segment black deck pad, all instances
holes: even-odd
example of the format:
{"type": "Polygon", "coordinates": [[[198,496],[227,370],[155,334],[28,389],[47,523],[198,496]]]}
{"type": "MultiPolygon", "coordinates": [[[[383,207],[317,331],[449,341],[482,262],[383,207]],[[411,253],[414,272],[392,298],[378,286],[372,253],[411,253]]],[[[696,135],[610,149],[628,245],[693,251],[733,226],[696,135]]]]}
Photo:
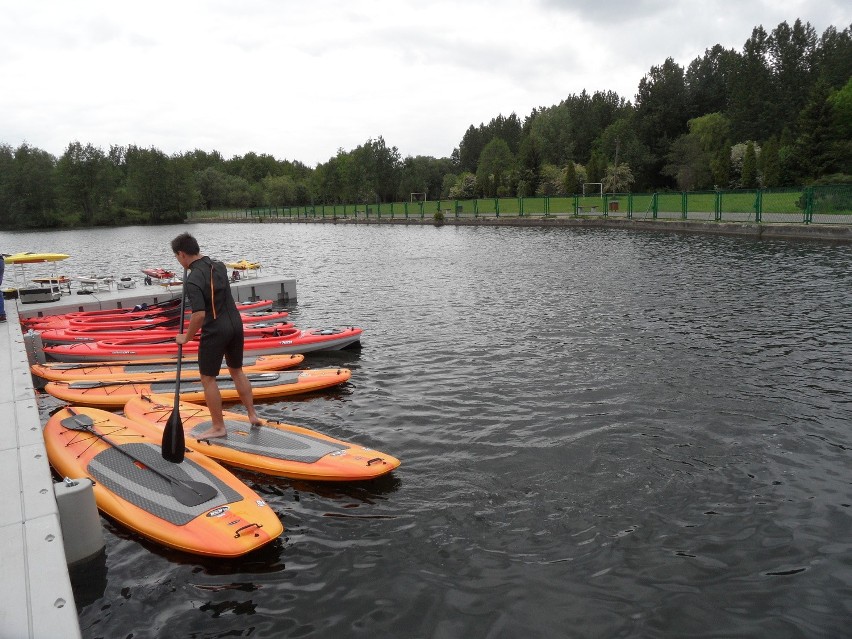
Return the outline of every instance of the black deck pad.
{"type": "Polygon", "coordinates": [[[217,497],[196,506],[188,506],[180,502],[172,495],[170,482],[139,466],[135,462],[112,447],[104,449],[89,462],[88,470],[95,480],[122,498],[142,509],[172,524],[181,526],[213,508],[242,500],[242,495],[205,469],[188,459],[180,464],[174,464],[163,460],[159,447],[145,443],[121,444],[122,449],[139,459],[146,465],[177,479],[197,481],[209,484],[218,491],[217,497]]]}
{"type": "MultiPolygon", "coordinates": [[[[300,433],[293,433],[269,427],[251,427],[249,423],[237,420],[226,420],[225,424],[228,435],[224,437],[210,438],[210,442],[236,450],[281,460],[314,463],[326,455],[347,448],[347,446],[300,433]]],[[[196,438],[212,426],[212,421],[197,424],[191,431],[191,436],[196,438]]]]}
{"type": "MultiPolygon", "coordinates": [[[[266,387],[297,383],[300,373],[299,371],[285,372],[253,373],[248,376],[253,388],[266,387]]],[[[168,395],[174,394],[176,383],[171,381],[151,383],[151,392],[168,395]]],[[[204,390],[201,382],[191,381],[193,382],[182,382],[180,387],[181,393],[200,392],[204,390]]],[[[235,389],[235,384],[229,376],[217,377],[219,389],[235,389]]]]}

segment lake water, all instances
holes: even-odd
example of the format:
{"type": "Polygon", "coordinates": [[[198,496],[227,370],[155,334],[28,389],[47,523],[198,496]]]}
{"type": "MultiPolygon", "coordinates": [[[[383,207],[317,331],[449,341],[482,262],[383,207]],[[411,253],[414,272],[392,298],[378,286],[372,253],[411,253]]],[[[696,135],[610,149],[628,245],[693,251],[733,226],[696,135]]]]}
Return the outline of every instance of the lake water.
{"type": "MultiPolygon", "coordinates": [[[[569,637],[848,637],[852,610],[852,246],[609,230],[294,224],[212,224],[37,233],[0,233],[0,251],[60,251],[73,255],[60,269],[68,274],[137,273],[144,266],[176,266],[167,242],[184,228],[196,234],[204,252],[220,259],[260,261],[265,272],[297,278],[299,300],[289,308],[298,327],[356,324],[365,329],[362,351],[309,356],[310,367],[345,365],[354,370],[351,382],[337,391],[258,407],[262,414],[386,451],[404,462],[392,476],[369,484],[324,485],[236,472],[273,506],[287,529],[275,544],[236,561],[202,559],[159,548],[104,520],[107,555],[73,575],[81,625],[85,637],[434,637],[438,638],[569,637]]],[[[61,403],[44,397],[39,401],[44,418],[61,403]]]]}

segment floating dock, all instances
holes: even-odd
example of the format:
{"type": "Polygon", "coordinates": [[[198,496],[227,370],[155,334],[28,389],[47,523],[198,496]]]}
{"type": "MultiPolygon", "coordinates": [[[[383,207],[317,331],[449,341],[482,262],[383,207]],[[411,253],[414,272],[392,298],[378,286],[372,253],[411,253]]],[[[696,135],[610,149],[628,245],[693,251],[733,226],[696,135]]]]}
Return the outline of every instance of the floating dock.
{"type": "MultiPolygon", "coordinates": [[[[113,287],[84,294],[65,294],[58,301],[24,304],[15,299],[4,300],[8,321],[0,324],[0,371],[4,372],[0,393],[0,414],[7,416],[0,428],[0,481],[6,490],[0,511],[0,532],[4,541],[0,546],[0,636],[18,639],[74,639],[82,637],[69,575],[54,485],[42,435],[42,426],[19,319],[78,311],[133,307],[142,303],[151,304],[181,296],[181,288],[173,286],[168,288],[155,284],[124,289],[113,287]]],[[[240,279],[230,285],[236,301],[270,299],[280,304],[296,301],[296,280],[270,277],[240,279]]]]}
{"type": "MultiPolygon", "coordinates": [[[[151,285],[137,285],[132,288],[118,288],[114,287],[104,290],[95,290],[80,295],[78,291],[71,294],[66,294],[56,301],[24,304],[13,300],[6,300],[6,305],[17,304],[19,317],[23,319],[61,314],[69,312],[129,308],[143,304],[153,304],[180,297],[182,290],[180,286],[171,285],[167,286],[155,283],[151,285]]],[[[268,298],[277,304],[283,304],[296,301],[296,280],[273,277],[253,277],[239,280],[231,283],[231,290],[236,302],[245,302],[268,298]]]]}

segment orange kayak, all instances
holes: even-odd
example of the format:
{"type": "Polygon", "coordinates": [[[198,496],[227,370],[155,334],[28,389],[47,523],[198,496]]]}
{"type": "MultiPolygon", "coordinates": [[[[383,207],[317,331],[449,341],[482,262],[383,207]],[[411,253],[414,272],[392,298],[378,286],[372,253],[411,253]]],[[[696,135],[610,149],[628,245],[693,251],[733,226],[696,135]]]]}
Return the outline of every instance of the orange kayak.
{"type": "MultiPolygon", "coordinates": [[[[117,379],[139,381],[160,381],[166,379],[175,379],[177,361],[173,359],[165,359],[118,362],[69,363],[57,363],[35,364],[30,367],[34,375],[50,381],[94,380],[103,381],[117,379]]],[[[283,370],[296,367],[304,362],[304,356],[300,354],[259,356],[254,358],[245,358],[243,369],[246,373],[283,370]]],[[[198,376],[198,361],[183,361],[182,368],[186,378],[198,376]]],[[[228,369],[224,366],[220,371],[219,375],[228,375],[228,369]]]]}
{"type": "Polygon", "coordinates": [[[284,531],[281,522],[266,502],[230,472],[213,460],[196,452],[188,452],[183,462],[176,464],[161,459],[160,440],[141,432],[131,420],[101,410],[88,408],[65,408],[52,415],[43,432],[50,463],[60,475],[74,478],[87,477],[94,481],[94,493],[98,508],[106,515],[139,534],[165,546],[194,554],[219,557],[239,557],[272,541],[284,531]]]}
{"type": "MultiPolygon", "coordinates": [[[[120,408],[135,396],[160,393],[174,396],[177,382],[173,379],[153,382],[122,380],[83,380],[64,382],[48,382],[43,389],[51,395],[72,404],[102,408],[120,408]]],[[[267,400],[322,390],[344,383],[350,379],[352,373],[348,368],[313,370],[252,373],[247,375],[252,385],[254,400],[267,400]]],[[[197,378],[182,380],[179,389],[180,398],[186,401],[205,402],[201,381],[197,378]]],[[[232,379],[226,375],[217,378],[223,402],[239,402],[239,396],[232,379]]]]}
{"type": "MultiPolygon", "coordinates": [[[[261,426],[252,428],[246,415],[224,411],[227,436],[200,440],[196,438],[211,427],[210,412],[206,407],[181,401],[178,408],[188,447],[229,465],[260,473],[296,479],[319,481],[354,481],[374,479],[390,472],[400,465],[400,460],[388,454],[339,440],[305,428],[270,420],[262,420],[261,426]]],[[[124,408],[124,415],[138,424],[137,429],[154,439],[160,438],[174,408],[173,398],[155,395],[133,398],[124,408]]]]}

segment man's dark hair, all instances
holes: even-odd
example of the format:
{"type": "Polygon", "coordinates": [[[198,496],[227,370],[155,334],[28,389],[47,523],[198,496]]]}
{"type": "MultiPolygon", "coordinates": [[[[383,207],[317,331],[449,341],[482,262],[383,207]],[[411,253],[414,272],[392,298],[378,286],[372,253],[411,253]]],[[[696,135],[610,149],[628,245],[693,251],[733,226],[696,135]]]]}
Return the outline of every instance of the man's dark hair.
{"type": "Polygon", "coordinates": [[[189,233],[186,232],[174,238],[171,243],[171,247],[174,254],[182,251],[188,255],[198,255],[200,252],[200,248],[196,239],[189,233]]]}

